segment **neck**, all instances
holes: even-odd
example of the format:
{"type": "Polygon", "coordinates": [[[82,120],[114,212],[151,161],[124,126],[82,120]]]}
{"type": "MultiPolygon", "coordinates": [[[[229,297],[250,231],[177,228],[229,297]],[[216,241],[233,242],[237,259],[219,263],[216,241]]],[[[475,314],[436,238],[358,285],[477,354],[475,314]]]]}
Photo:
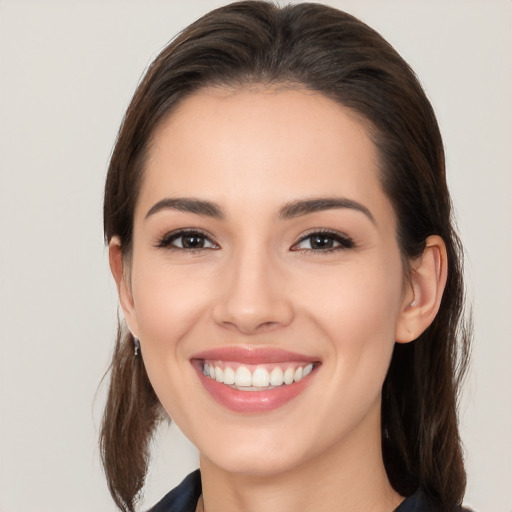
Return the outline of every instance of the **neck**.
{"type": "Polygon", "coordinates": [[[380,437],[380,420],[376,431],[370,437],[367,432],[356,431],[351,439],[346,439],[337,446],[294,468],[277,474],[251,475],[227,472],[202,456],[200,460],[203,486],[203,495],[198,510],[204,505],[204,512],[259,512],[263,510],[275,510],[281,512],[295,512],[299,509],[303,512],[335,511],[366,512],[392,512],[403,499],[390,485],[382,459],[380,437]]]}

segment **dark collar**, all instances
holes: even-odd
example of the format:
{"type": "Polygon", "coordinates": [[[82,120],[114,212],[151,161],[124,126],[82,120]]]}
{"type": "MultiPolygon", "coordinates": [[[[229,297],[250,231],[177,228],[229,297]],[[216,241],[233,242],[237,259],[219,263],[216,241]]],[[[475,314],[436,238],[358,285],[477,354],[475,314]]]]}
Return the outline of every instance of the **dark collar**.
{"type": "Polygon", "coordinates": [[[147,512],[195,512],[197,505],[197,503],[202,491],[200,472],[201,471],[197,470],[188,475],[180,484],[171,491],[160,501],[147,512]]]}
{"type": "MultiPolygon", "coordinates": [[[[147,512],[195,512],[198,500],[201,494],[202,490],[200,471],[196,470],[187,476],[184,480],[153,507],[147,512]]],[[[394,512],[435,512],[435,508],[431,504],[423,492],[420,490],[406,499],[396,508],[394,512]]]]}

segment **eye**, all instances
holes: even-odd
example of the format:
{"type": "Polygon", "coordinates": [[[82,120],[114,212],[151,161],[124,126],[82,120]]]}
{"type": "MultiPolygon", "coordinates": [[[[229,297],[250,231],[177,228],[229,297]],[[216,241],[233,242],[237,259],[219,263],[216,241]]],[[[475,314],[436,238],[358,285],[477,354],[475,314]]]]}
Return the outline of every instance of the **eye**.
{"type": "Polygon", "coordinates": [[[291,249],[293,251],[304,251],[327,252],[336,250],[340,250],[352,248],[355,245],[352,239],[341,233],[329,231],[315,231],[300,239],[296,244],[294,244],[291,249]]]}
{"type": "Polygon", "coordinates": [[[195,230],[181,230],[167,234],[157,243],[157,247],[162,248],[167,248],[179,250],[192,250],[217,249],[220,247],[212,241],[205,233],[195,230]]]}

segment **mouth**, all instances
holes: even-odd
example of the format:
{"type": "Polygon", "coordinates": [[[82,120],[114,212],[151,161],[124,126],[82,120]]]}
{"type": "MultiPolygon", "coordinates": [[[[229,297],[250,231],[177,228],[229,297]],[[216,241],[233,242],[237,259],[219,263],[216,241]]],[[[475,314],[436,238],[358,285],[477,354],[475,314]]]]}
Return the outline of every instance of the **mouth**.
{"type": "Polygon", "coordinates": [[[314,370],[314,363],[305,364],[296,362],[278,363],[263,365],[244,365],[238,362],[212,361],[202,361],[202,371],[205,376],[220,383],[241,391],[258,391],[271,390],[281,386],[287,386],[300,381],[308,376],[314,370]]]}
{"type": "Polygon", "coordinates": [[[243,413],[259,413],[271,411],[284,405],[300,395],[308,387],[320,365],[319,361],[313,358],[280,350],[270,349],[248,349],[241,347],[231,347],[224,349],[217,349],[198,354],[190,360],[195,369],[204,388],[217,403],[230,410],[243,413]]]}

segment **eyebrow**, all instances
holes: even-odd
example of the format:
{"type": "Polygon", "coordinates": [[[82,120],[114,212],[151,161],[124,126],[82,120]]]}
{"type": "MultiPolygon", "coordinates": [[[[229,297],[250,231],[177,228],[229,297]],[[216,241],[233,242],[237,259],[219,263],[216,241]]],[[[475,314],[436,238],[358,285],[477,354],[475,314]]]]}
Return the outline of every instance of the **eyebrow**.
{"type": "Polygon", "coordinates": [[[305,200],[298,200],[287,203],[280,211],[279,218],[282,220],[286,220],[305,215],[321,211],[333,209],[349,209],[359,211],[369,218],[370,221],[375,224],[375,219],[369,209],[361,203],[347,198],[337,197],[329,197],[325,198],[316,198],[305,200]]]}
{"type": "Polygon", "coordinates": [[[222,219],[224,216],[220,207],[213,202],[190,198],[165,198],[153,205],[147,213],[145,218],[147,218],[164,209],[171,209],[184,212],[187,212],[199,215],[218,219],[222,219]]]}
{"type": "MultiPolygon", "coordinates": [[[[281,208],[278,217],[281,220],[286,220],[313,213],[333,209],[350,209],[358,211],[368,217],[371,222],[375,224],[375,220],[370,210],[359,202],[347,198],[337,197],[329,197],[327,198],[315,198],[304,200],[296,200],[288,203],[281,208]]],[[[218,219],[223,219],[224,215],[221,208],[216,203],[209,201],[191,198],[164,198],[151,207],[147,213],[146,218],[151,216],[162,210],[170,209],[218,219]]]]}

